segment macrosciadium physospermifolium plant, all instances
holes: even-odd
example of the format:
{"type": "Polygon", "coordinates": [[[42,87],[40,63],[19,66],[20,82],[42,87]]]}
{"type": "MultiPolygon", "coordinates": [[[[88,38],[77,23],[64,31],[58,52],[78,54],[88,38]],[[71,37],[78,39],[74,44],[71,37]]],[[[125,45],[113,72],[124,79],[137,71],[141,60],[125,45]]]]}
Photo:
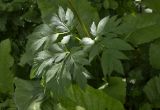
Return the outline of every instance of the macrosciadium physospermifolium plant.
{"type": "MultiPolygon", "coordinates": [[[[126,55],[121,50],[132,50],[132,47],[127,43],[119,38],[116,33],[111,33],[105,32],[107,23],[109,22],[112,23],[118,18],[114,17],[110,18],[105,16],[96,26],[95,22],[92,23],[88,32],[89,33],[84,36],[78,33],[77,26],[78,19],[75,18],[74,14],[71,9],[67,8],[66,12],[62,7],[59,7],[58,13],[55,13],[51,18],[48,24],[42,24],[35,29],[33,33],[29,36],[29,40],[27,46],[27,53],[34,57],[33,60],[33,66],[31,76],[33,78],[37,77],[42,78],[43,85],[48,89],[54,89],[58,93],[62,92],[72,83],[78,84],[80,87],[84,88],[87,83],[87,78],[92,78],[92,73],[89,73],[85,66],[90,65],[90,63],[96,56],[100,56],[101,63],[103,71],[104,76],[110,76],[113,71],[123,74],[124,72],[122,65],[120,60],[128,59],[126,55]]],[[[120,20],[115,22],[114,26],[119,26],[120,20]]],[[[83,23],[80,27],[84,28],[83,23]]]]}

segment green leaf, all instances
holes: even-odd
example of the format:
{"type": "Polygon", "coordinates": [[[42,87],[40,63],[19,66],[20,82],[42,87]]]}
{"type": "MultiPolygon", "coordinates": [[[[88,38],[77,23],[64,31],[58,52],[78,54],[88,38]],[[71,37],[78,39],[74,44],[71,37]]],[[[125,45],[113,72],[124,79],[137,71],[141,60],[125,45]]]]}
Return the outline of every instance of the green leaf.
{"type": "MultiPolygon", "coordinates": [[[[41,63],[40,63],[38,68],[36,72],[36,76],[42,76],[45,71],[45,69],[51,65],[54,60],[55,59],[49,58],[51,59],[46,59],[41,63]]],[[[37,65],[36,63],[35,65],[37,65]]],[[[34,66],[34,65],[33,64],[33,66],[34,66]]]]}
{"type": "Polygon", "coordinates": [[[111,96],[116,99],[120,101],[122,102],[120,103],[125,103],[126,93],[126,82],[124,82],[122,78],[118,77],[110,77],[108,81],[108,86],[107,86],[103,89],[107,94],[107,95],[111,96]]]}
{"type": "Polygon", "coordinates": [[[160,59],[159,55],[160,57],[160,52],[158,51],[160,47],[160,42],[158,41],[156,42],[151,44],[149,52],[149,57],[150,55],[149,60],[150,58],[150,64],[151,64],[153,68],[160,69],[160,59]]]}
{"type": "Polygon", "coordinates": [[[120,60],[113,59],[115,60],[113,60],[114,66],[114,70],[118,73],[120,73],[124,75],[124,71],[123,66],[120,60]]]}
{"type": "Polygon", "coordinates": [[[37,40],[32,44],[34,45],[32,45],[34,50],[36,51],[40,49],[40,48],[44,43],[47,39],[47,37],[43,37],[43,38],[37,40]]]}
{"type": "Polygon", "coordinates": [[[91,6],[90,2],[87,1],[89,0],[83,0],[79,1],[75,0],[67,0],[71,2],[72,2],[73,6],[70,6],[73,8],[74,7],[77,14],[78,14],[77,18],[79,15],[79,17],[82,21],[88,30],[89,30],[90,26],[90,24],[94,21],[100,20],[99,19],[99,17],[96,9],[91,6]],[[83,5],[83,9],[82,7],[83,5]]]}
{"type": "Polygon", "coordinates": [[[79,87],[75,86],[73,86],[70,90],[69,92],[68,90],[68,99],[67,97],[66,101],[63,101],[62,104],[67,110],[76,110],[73,108],[77,108],[77,106],[79,106],[78,108],[84,108],[81,110],[103,110],[107,109],[108,110],[124,110],[124,108],[122,104],[117,100],[109,96],[103,92],[99,90],[97,90],[93,88],[88,86],[85,90],[86,91],[81,90],[79,87]],[[68,102],[67,104],[66,102],[67,100],[68,102]]]}
{"type": "Polygon", "coordinates": [[[110,18],[106,24],[105,28],[104,29],[105,34],[104,32],[105,37],[106,36],[108,36],[112,33],[117,34],[117,33],[120,34],[123,32],[119,31],[119,24],[121,23],[121,19],[118,19],[117,16],[112,16],[114,17],[110,17],[110,18]]]}
{"type": "Polygon", "coordinates": [[[160,30],[159,32],[160,28],[160,25],[156,25],[158,24],[154,25],[142,28],[133,32],[128,38],[129,41],[136,45],[147,43],[159,38],[160,38],[160,30]]]}
{"type": "MultiPolygon", "coordinates": [[[[133,15],[135,14],[129,14],[131,15],[124,16],[122,20],[123,20],[123,23],[120,25],[118,30],[124,33],[130,34],[135,31],[140,29],[143,28],[151,26],[158,24],[159,24],[159,15],[155,14],[139,14],[133,15]]],[[[127,37],[129,37],[128,35],[127,37]]]]}
{"type": "Polygon", "coordinates": [[[33,58],[34,56],[31,51],[29,51],[23,54],[22,55],[20,59],[20,63],[19,64],[23,66],[24,65],[27,63],[31,65],[32,63],[33,58]]]}
{"type": "Polygon", "coordinates": [[[118,32],[127,34],[125,39],[129,41],[135,45],[139,45],[141,44],[148,43],[156,39],[160,38],[160,33],[159,31],[160,27],[159,22],[158,18],[159,20],[159,15],[153,14],[139,14],[135,15],[129,15],[124,17],[123,20],[124,24],[123,22],[122,25],[119,26],[118,31],[118,32]]]}
{"type": "Polygon", "coordinates": [[[18,108],[18,110],[41,110],[40,107],[41,102],[42,104],[43,95],[44,95],[39,81],[28,81],[16,78],[15,81],[15,85],[16,87],[14,95],[14,99],[16,104],[18,108]]]}
{"type": "Polygon", "coordinates": [[[110,76],[113,71],[115,71],[119,73],[124,74],[123,66],[122,65],[120,59],[127,59],[127,58],[124,54],[119,51],[115,50],[108,49],[104,51],[102,55],[101,62],[102,67],[103,71],[103,72],[105,76],[108,75],[110,76]]]}
{"type": "Polygon", "coordinates": [[[110,8],[112,9],[114,9],[118,8],[118,4],[117,1],[113,0],[109,0],[110,2],[110,8]]]}
{"type": "Polygon", "coordinates": [[[0,74],[0,92],[5,93],[9,93],[13,91],[13,73],[11,71],[11,67],[13,64],[13,59],[10,54],[11,48],[11,44],[9,39],[5,40],[0,43],[0,71],[1,69],[0,74]]]}
{"type": "Polygon", "coordinates": [[[69,54],[67,55],[63,53],[57,54],[58,55],[54,58],[50,58],[56,60],[51,64],[53,65],[49,65],[47,69],[46,66],[46,64],[43,65],[46,67],[44,67],[40,65],[37,71],[36,72],[37,76],[40,73],[44,75],[46,79],[45,80],[47,84],[46,85],[47,88],[53,92],[54,96],[60,95],[62,96],[66,95],[64,93],[71,83],[73,81],[81,87],[83,88],[85,87],[87,83],[88,73],[86,73],[86,69],[82,66],[90,64],[88,63],[90,62],[86,59],[85,58],[86,55],[85,54],[82,50],[76,50],[78,51],[73,51],[69,54]],[[43,71],[44,69],[44,73],[43,71]]]}
{"type": "Polygon", "coordinates": [[[42,51],[38,53],[37,54],[35,60],[43,61],[44,60],[52,57],[52,56],[51,52],[50,52],[46,50],[42,51]]]}
{"type": "Polygon", "coordinates": [[[105,9],[108,9],[109,7],[109,0],[104,0],[103,5],[105,9]]]}
{"type": "Polygon", "coordinates": [[[114,68],[114,64],[113,63],[114,59],[108,55],[108,52],[103,52],[101,60],[102,70],[103,68],[103,73],[106,77],[106,75],[111,75],[112,71],[113,73],[114,68]]]}
{"type": "Polygon", "coordinates": [[[80,66],[75,64],[74,67],[74,72],[73,76],[76,82],[81,88],[85,88],[87,83],[87,81],[86,77],[83,72],[85,72],[85,69],[80,66]]]}
{"type": "Polygon", "coordinates": [[[146,103],[142,105],[139,110],[152,110],[152,108],[150,104],[148,103],[146,103]]]}
{"type": "Polygon", "coordinates": [[[67,110],[63,107],[62,106],[60,103],[54,102],[56,101],[52,98],[49,98],[45,99],[41,105],[41,110],[67,110]]]}
{"type": "Polygon", "coordinates": [[[101,50],[100,51],[100,46],[98,45],[93,45],[91,48],[89,55],[89,62],[90,62],[97,56],[98,56],[101,50]]]}
{"type": "Polygon", "coordinates": [[[152,104],[154,108],[160,108],[160,84],[159,86],[160,82],[160,77],[157,77],[157,76],[153,78],[148,82],[147,83],[144,88],[144,91],[151,104],[152,104]]]}
{"type": "Polygon", "coordinates": [[[4,102],[0,103],[0,109],[2,109],[2,110],[7,108],[9,110],[17,110],[17,108],[15,104],[13,99],[7,98],[4,102]]]}
{"type": "Polygon", "coordinates": [[[59,70],[60,68],[61,70],[61,64],[56,64],[52,66],[51,69],[48,70],[46,74],[46,83],[50,81],[52,78],[56,76],[56,74],[59,70]]]}
{"type": "Polygon", "coordinates": [[[35,28],[34,32],[28,36],[29,40],[26,46],[26,52],[33,53],[33,54],[38,51],[40,50],[40,49],[43,45],[47,45],[47,41],[51,39],[54,39],[49,37],[49,36],[53,34],[53,32],[51,28],[47,25],[46,24],[42,24],[40,25],[39,26],[35,28]]]}
{"type": "Polygon", "coordinates": [[[46,87],[47,91],[50,91],[55,99],[59,100],[59,98],[67,97],[66,96],[66,90],[70,87],[71,83],[72,82],[68,79],[70,78],[64,77],[64,75],[69,74],[71,73],[67,73],[68,71],[63,70],[62,72],[64,73],[57,73],[57,76],[52,78],[48,83],[47,81],[46,87]]]}
{"type": "Polygon", "coordinates": [[[108,56],[112,56],[114,58],[123,60],[121,59],[128,59],[128,57],[120,51],[116,50],[108,49],[104,52],[107,52],[105,54],[108,56]]]}
{"type": "Polygon", "coordinates": [[[119,38],[107,38],[103,41],[102,42],[104,45],[105,46],[110,49],[123,50],[133,50],[132,46],[123,40],[119,38]]]}
{"type": "Polygon", "coordinates": [[[118,3],[114,0],[104,0],[103,5],[105,9],[114,9],[118,8],[118,3]]]}

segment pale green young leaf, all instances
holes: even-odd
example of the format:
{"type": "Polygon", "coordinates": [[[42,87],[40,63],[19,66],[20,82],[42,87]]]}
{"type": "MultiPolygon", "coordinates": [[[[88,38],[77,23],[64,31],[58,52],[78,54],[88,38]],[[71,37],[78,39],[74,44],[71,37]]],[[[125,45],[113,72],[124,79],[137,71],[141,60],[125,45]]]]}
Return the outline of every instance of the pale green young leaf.
{"type": "Polygon", "coordinates": [[[97,34],[97,26],[96,28],[95,22],[93,22],[90,28],[90,31],[93,36],[96,36],[97,34]]]}
{"type": "Polygon", "coordinates": [[[48,37],[51,39],[52,43],[56,41],[58,39],[59,35],[59,33],[55,33],[57,34],[53,34],[50,36],[48,37]]]}
{"type": "Polygon", "coordinates": [[[69,41],[71,37],[71,35],[67,35],[66,37],[65,35],[61,41],[62,44],[67,44],[69,41]]]}
{"type": "Polygon", "coordinates": [[[82,37],[81,43],[85,46],[92,46],[95,42],[95,41],[88,37],[84,37],[83,39],[82,37]]]}
{"type": "Polygon", "coordinates": [[[109,19],[109,17],[106,17],[101,20],[100,21],[98,24],[97,29],[97,34],[100,35],[104,30],[104,28],[109,19]]]}
{"type": "Polygon", "coordinates": [[[67,8],[66,14],[65,18],[66,17],[68,27],[69,25],[70,27],[73,21],[74,17],[73,11],[72,13],[71,9],[67,8]]]}
{"type": "Polygon", "coordinates": [[[55,15],[51,18],[49,26],[51,26],[51,27],[56,29],[57,31],[61,33],[62,31],[62,33],[69,32],[70,31],[66,24],[64,23],[66,22],[61,21],[61,20],[58,15],[55,15]]]}
{"type": "Polygon", "coordinates": [[[65,20],[65,13],[64,9],[60,6],[58,11],[58,15],[59,15],[61,21],[64,22],[65,20]]]}

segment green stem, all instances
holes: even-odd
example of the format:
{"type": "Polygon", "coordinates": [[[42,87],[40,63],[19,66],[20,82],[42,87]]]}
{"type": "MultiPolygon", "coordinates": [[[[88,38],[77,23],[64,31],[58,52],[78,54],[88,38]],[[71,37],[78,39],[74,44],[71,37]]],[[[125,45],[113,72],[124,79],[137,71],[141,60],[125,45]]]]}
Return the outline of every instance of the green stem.
{"type": "Polygon", "coordinates": [[[79,41],[80,41],[82,40],[78,37],[74,37],[79,41]]]}
{"type": "Polygon", "coordinates": [[[74,3],[73,5],[72,0],[68,0],[70,5],[71,5],[72,8],[74,12],[77,17],[80,24],[83,30],[87,37],[91,36],[90,35],[85,25],[82,20],[78,14],[78,13],[75,7],[74,8],[74,3]]]}

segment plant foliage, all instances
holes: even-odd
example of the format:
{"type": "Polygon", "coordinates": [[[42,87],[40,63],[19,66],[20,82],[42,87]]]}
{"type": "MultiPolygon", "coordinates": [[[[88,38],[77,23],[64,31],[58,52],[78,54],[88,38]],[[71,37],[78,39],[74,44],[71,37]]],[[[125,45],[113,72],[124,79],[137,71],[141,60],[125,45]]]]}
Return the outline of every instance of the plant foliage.
{"type": "Polygon", "coordinates": [[[160,81],[159,75],[160,71],[160,54],[159,50],[160,46],[160,25],[159,18],[160,8],[159,10],[160,2],[157,0],[134,0],[50,0],[0,0],[0,85],[0,109],[3,110],[152,110],[152,109],[156,110],[160,109],[160,89],[159,85],[160,81]]]}

